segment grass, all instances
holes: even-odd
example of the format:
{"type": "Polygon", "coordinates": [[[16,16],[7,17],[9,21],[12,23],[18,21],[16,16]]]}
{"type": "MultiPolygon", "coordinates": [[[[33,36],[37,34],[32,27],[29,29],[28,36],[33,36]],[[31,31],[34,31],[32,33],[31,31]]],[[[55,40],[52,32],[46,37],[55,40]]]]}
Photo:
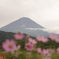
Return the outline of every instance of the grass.
{"type": "MultiPolygon", "coordinates": [[[[17,57],[16,58],[13,54],[9,53],[4,52],[6,53],[2,53],[7,57],[4,59],[42,59],[42,55],[38,54],[40,53],[33,52],[23,51],[21,52],[22,51],[18,52],[21,54],[17,57]]],[[[58,56],[55,52],[51,57],[53,59],[59,59],[59,54],[58,56]]],[[[1,54],[3,51],[0,50],[1,54]]]]}

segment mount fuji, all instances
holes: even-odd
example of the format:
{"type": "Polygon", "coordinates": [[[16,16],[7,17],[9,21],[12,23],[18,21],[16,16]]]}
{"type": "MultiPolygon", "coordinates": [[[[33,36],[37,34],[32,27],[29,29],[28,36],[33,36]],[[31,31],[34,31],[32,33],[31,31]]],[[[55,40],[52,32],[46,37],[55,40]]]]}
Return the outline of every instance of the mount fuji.
{"type": "Polygon", "coordinates": [[[24,17],[22,18],[21,18],[5,26],[1,28],[0,29],[0,30],[10,32],[12,32],[16,33],[20,31],[20,32],[28,34],[32,36],[36,36],[39,35],[48,37],[49,35],[49,33],[45,31],[41,30],[42,29],[46,29],[44,27],[31,20],[30,18],[24,17]]]}

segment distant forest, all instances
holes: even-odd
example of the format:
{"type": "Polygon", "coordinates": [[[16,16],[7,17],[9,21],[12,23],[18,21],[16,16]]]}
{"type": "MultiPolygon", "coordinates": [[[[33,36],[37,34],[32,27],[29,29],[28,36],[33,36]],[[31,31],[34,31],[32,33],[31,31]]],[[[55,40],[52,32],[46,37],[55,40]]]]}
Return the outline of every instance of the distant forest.
{"type": "Polygon", "coordinates": [[[14,39],[13,35],[16,33],[8,32],[0,31],[0,40],[10,39],[14,39]]]}

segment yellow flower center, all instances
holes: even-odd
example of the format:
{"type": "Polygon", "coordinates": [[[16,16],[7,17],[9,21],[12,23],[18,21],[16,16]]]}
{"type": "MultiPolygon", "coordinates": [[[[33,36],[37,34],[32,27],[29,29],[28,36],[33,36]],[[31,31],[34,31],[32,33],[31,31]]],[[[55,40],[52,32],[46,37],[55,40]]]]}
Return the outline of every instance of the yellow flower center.
{"type": "Polygon", "coordinates": [[[12,48],[12,45],[9,45],[8,48],[12,48]]]}
{"type": "Polygon", "coordinates": [[[31,48],[31,46],[29,45],[26,46],[29,48],[31,48]]]}

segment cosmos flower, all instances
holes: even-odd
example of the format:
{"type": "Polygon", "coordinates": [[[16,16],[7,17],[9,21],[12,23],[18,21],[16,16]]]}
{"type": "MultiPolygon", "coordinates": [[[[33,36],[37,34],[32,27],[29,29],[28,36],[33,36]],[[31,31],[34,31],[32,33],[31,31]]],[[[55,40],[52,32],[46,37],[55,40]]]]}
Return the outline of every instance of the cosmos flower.
{"type": "Polygon", "coordinates": [[[15,53],[14,52],[14,51],[19,49],[20,47],[20,45],[16,46],[16,42],[13,40],[9,40],[7,39],[6,41],[2,43],[2,48],[7,52],[15,53]]]}
{"type": "Polygon", "coordinates": [[[41,54],[42,53],[42,49],[41,48],[37,48],[37,52],[41,54]]]}
{"type": "Polygon", "coordinates": [[[45,49],[37,48],[37,52],[44,56],[51,56],[51,54],[49,50],[50,49],[45,49]]]}
{"type": "Polygon", "coordinates": [[[48,38],[47,38],[43,36],[39,36],[39,35],[36,37],[37,41],[41,41],[41,42],[45,43],[49,41],[48,38]]]}
{"type": "Polygon", "coordinates": [[[43,43],[44,43],[49,41],[48,38],[47,38],[43,36],[42,35],[41,39],[43,43]]]}
{"type": "Polygon", "coordinates": [[[59,43],[59,38],[58,38],[54,40],[56,41],[55,42],[59,43]]]}
{"type": "Polygon", "coordinates": [[[51,41],[52,40],[54,40],[58,38],[58,36],[53,34],[50,34],[51,41]]]}
{"type": "Polygon", "coordinates": [[[36,37],[37,41],[41,41],[41,36],[39,35],[37,36],[36,37]]]}
{"type": "Polygon", "coordinates": [[[59,54],[59,48],[58,46],[57,51],[59,54]]]}
{"type": "Polygon", "coordinates": [[[24,38],[24,34],[22,34],[18,33],[14,35],[15,39],[20,40],[24,38]]]}
{"type": "Polygon", "coordinates": [[[33,44],[37,44],[37,41],[35,39],[29,38],[28,41],[33,44]]]}
{"type": "Polygon", "coordinates": [[[47,55],[49,53],[48,49],[43,49],[41,54],[43,55],[47,55]]]}
{"type": "Polygon", "coordinates": [[[32,51],[34,48],[32,43],[29,42],[25,44],[25,49],[28,51],[32,51]]]}
{"type": "Polygon", "coordinates": [[[59,43],[59,37],[57,35],[51,34],[50,35],[51,40],[53,40],[58,43],[59,43]]]}

